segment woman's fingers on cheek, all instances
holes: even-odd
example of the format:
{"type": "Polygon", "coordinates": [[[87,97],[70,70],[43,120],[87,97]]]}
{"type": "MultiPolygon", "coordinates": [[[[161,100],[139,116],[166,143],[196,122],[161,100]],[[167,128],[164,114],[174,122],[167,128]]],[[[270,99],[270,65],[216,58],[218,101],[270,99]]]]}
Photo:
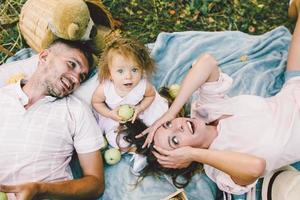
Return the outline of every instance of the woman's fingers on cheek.
{"type": "Polygon", "coordinates": [[[152,152],[157,159],[160,159],[161,157],[162,156],[158,153],[154,151],[152,152]]]}
{"type": "Polygon", "coordinates": [[[163,165],[163,167],[171,169],[174,167],[171,165],[163,165]]]}
{"type": "Polygon", "coordinates": [[[157,146],[153,146],[159,153],[165,155],[169,155],[169,152],[168,151],[161,148],[157,146]]]}
{"type": "Polygon", "coordinates": [[[160,160],[158,159],[159,164],[160,164],[164,167],[169,168],[173,168],[174,165],[172,163],[165,161],[160,160]]]}
{"type": "Polygon", "coordinates": [[[174,168],[178,169],[187,167],[187,165],[183,164],[178,164],[171,161],[167,160],[158,159],[159,165],[160,163],[163,167],[168,168],[174,168]]]}
{"type": "Polygon", "coordinates": [[[167,157],[156,152],[153,152],[153,153],[157,159],[162,161],[166,161],[169,159],[167,157]]]}

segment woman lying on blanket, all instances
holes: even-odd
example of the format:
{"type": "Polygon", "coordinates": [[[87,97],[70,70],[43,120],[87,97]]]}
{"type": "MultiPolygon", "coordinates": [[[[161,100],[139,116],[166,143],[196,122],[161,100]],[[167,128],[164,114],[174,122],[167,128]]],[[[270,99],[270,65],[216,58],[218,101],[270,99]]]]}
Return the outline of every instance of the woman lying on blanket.
{"type": "MultiPolygon", "coordinates": [[[[239,194],[249,191],[258,178],[281,167],[300,160],[300,81],[300,23],[298,19],[290,46],[286,72],[285,76],[286,82],[280,92],[273,97],[265,98],[252,95],[242,95],[230,98],[225,95],[232,83],[232,79],[227,75],[221,72],[214,57],[207,54],[201,55],[185,78],[178,96],[167,113],[157,121],[154,125],[137,136],[137,139],[145,140],[144,147],[146,146],[150,149],[143,151],[148,155],[151,151],[155,156],[159,164],[167,170],[172,169],[178,169],[183,171],[195,163],[203,163],[206,174],[217,183],[218,187],[227,192],[239,194]],[[175,118],[177,113],[192,94],[197,90],[199,98],[193,102],[191,118],[175,118]],[[149,132],[148,136],[144,134],[149,132]]],[[[300,9],[300,1],[296,0],[291,5],[290,9],[300,9]]],[[[154,158],[148,158],[149,162],[154,158]]]]}

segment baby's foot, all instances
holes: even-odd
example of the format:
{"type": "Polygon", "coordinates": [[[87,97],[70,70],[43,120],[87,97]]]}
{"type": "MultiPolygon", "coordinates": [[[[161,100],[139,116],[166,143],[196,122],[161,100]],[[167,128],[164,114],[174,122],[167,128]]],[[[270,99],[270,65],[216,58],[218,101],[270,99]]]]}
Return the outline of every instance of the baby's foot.
{"type": "Polygon", "coordinates": [[[288,11],[288,16],[293,19],[296,19],[298,16],[300,5],[300,0],[290,0],[288,11]]]}

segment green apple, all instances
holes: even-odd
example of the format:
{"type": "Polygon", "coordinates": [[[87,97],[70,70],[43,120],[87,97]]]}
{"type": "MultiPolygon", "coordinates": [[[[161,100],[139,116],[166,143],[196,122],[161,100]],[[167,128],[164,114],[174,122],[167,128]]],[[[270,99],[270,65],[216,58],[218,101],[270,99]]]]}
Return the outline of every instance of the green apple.
{"type": "Polygon", "coordinates": [[[178,94],[180,89],[180,85],[178,84],[172,84],[169,88],[169,93],[172,98],[176,98],[176,97],[178,94]]]}
{"type": "Polygon", "coordinates": [[[1,192],[0,193],[0,200],[8,200],[8,198],[6,194],[7,193],[1,192]]]}
{"type": "Polygon", "coordinates": [[[120,107],[118,111],[118,115],[121,117],[122,121],[128,121],[131,117],[132,119],[132,117],[134,113],[134,108],[129,105],[126,104],[121,106],[120,107]]]}
{"type": "Polygon", "coordinates": [[[104,137],[103,135],[103,145],[100,150],[102,151],[105,150],[108,146],[108,142],[105,135],[104,137]]]}
{"type": "Polygon", "coordinates": [[[104,154],[104,157],[107,164],[112,165],[113,165],[119,162],[121,158],[121,154],[119,150],[116,148],[111,148],[107,150],[106,150],[104,154]]]}

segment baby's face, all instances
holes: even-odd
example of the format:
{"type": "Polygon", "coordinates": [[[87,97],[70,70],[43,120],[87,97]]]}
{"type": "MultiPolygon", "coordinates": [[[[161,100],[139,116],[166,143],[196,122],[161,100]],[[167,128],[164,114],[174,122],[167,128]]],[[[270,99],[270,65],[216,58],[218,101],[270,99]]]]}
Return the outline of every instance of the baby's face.
{"type": "Polygon", "coordinates": [[[111,61],[109,65],[109,69],[111,78],[115,86],[118,91],[124,94],[126,94],[130,91],[138,84],[142,77],[142,70],[138,65],[131,57],[127,58],[117,53],[113,55],[111,61]]]}

